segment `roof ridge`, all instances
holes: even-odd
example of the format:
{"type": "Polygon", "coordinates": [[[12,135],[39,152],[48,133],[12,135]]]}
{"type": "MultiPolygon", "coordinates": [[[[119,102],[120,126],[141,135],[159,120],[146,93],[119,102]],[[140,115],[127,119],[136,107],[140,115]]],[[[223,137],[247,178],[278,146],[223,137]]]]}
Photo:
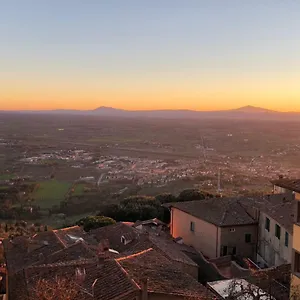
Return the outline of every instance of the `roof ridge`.
{"type": "Polygon", "coordinates": [[[128,259],[129,259],[142,255],[151,251],[153,251],[153,248],[148,248],[148,249],[141,251],[137,253],[133,254],[123,257],[117,258],[116,261],[122,261],[128,259]]]}
{"type": "Polygon", "coordinates": [[[27,269],[47,268],[54,267],[55,267],[74,266],[89,263],[95,263],[95,259],[74,259],[76,260],[66,261],[64,262],[48,263],[37,265],[31,265],[26,268],[27,269]]]}
{"type": "Polygon", "coordinates": [[[77,225],[73,225],[75,226],[66,227],[59,229],[54,229],[53,232],[56,233],[56,232],[69,230],[70,229],[79,228],[81,227],[77,225]]]}
{"type": "Polygon", "coordinates": [[[53,232],[55,236],[65,249],[66,248],[68,247],[66,245],[63,241],[54,230],[53,232]]]}
{"type": "Polygon", "coordinates": [[[122,266],[118,261],[116,258],[115,261],[116,263],[120,269],[124,274],[134,285],[138,290],[141,290],[141,288],[136,281],[132,278],[130,276],[128,273],[122,266]]]}
{"type": "Polygon", "coordinates": [[[86,250],[87,250],[96,257],[96,255],[94,255],[94,253],[87,245],[85,241],[82,241],[80,240],[72,244],[67,246],[64,248],[50,254],[48,257],[50,257],[56,254],[61,252],[66,251],[66,250],[79,245],[80,244],[82,244],[86,250]]]}

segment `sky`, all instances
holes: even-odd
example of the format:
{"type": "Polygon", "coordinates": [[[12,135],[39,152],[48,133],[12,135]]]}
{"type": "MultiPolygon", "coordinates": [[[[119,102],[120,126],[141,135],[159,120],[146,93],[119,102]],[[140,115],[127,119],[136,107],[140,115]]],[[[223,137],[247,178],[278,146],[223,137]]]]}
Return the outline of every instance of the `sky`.
{"type": "Polygon", "coordinates": [[[258,106],[281,111],[300,111],[300,0],[253,0],[249,1],[229,0],[79,0],[0,0],[0,110],[41,109],[92,109],[102,106],[136,110],[145,109],[177,109],[216,110],[236,108],[246,105],[258,106]]]}

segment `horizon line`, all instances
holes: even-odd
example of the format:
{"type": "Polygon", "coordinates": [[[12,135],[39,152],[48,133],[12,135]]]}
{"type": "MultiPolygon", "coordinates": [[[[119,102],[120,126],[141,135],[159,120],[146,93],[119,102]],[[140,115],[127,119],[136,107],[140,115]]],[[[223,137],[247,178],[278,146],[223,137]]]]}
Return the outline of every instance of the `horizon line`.
{"type": "Polygon", "coordinates": [[[223,109],[205,110],[201,110],[185,108],[174,109],[170,108],[156,109],[129,109],[121,108],[106,106],[100,106],[95,108],[87,109],[65,108],[42,109],[1,109],[0,107],[0,112],[46,112],[65,111],[69,111],[88,112],[95,111],[100,109],[104,109],[119,110],[126,112],[141,112],[154,111],[152,112],[159,111],[175,111],[173,112],[179,111],[202,112],[226,112],[239,110],[246,109],[250,109],[265,110],[266,112],[275,113],[300,113],[300,111],[290,111],[292,110],[287,111],[275,110],[263,107],[261,107],[250,105],[246,105],[244,106],[235,108],[223,109]]]}

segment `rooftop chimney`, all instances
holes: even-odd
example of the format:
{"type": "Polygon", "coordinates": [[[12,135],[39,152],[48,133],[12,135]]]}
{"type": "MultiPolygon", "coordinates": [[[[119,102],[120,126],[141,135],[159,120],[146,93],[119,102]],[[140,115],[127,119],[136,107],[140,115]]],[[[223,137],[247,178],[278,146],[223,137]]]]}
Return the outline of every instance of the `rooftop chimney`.
{"type": "Polygon", "coordinates": [[[142,300],[148,300],[148,278],[143,278],[141,281],[141,286],[142,296],[142,300]]]}
{"type": "Polygon", "coordinates": [[[86,277],[86,272],[85,268],[81,269],[80,268],[76,268],[75,271],[75,279],[77,284],[82,285],[86,277]]]}
{"type": "Polygon", "coordinates": [[[45,257],[44,258],[44,254],[43,253],[39,253],[39,257],[38,255],[39,262],[43,262],[45,257]]]}
{"type": "Polygon", "coordinates": [[[97,252],[99,260],[100,261],[102,262],[105,259],[109,258],[109,241],[106,239],[103,240],[102,239],[98,245],[98,250],[97,252]]]}

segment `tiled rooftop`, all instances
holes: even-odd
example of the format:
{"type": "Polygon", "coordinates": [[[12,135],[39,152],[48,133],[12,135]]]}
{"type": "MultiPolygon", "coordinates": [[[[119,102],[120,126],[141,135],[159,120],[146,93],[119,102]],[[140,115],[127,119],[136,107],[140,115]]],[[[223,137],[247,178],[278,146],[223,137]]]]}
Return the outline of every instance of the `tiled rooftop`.
{"type": "Polygon", "coordinates": [[[295,179],[281,178],[279,179],[273,180],[270,182],[274,185],[297,192],[298,193],[300,193],[300,179],[295,179]]]}
{"type": "Polygon", "coordinates": [[[173,266],[172,262],[160,253],[151,248],[138,253],[118,259],[119,264],[126,270],[131,278],[140,286],[146,277],[148,281],[148,292],[153,293],[168,294],[186,297],[199,297],[199,299],[205,299],[202,297],[207,297],[212,296],[208,290],[189,275],[180,271],[180,270],[173,266]]]}
{"type": "Polygon", "coordinates": [[[122,223],[118,223],[97,231],[99,240],[104,241],[106,236],[116,249],[127,250],[118,255],[123,256],[115,260],[105,256],[98,256],[97,252],[100,248],[94,245],[95,240],[77,227],[67,228],[63,230],[50,231],[37,234],[31,238],[18,237],[11,241],[6,239],[4,243],[9,273],[9,292],[15,296],[15,300],[27,300],[26,296],[40,277],[51,281],[58,276],[62,276],[71,280],[76,280],[76,269],[85,270],[84,280],[80,283],[81,289],[77,299],[118,300],[132,300],[140,291],[144,275],[148,280],[148,291],[156,293],[178,295],[186,297],[201,297],[208,293],[207,289],[190,276],[179,269],[174,261],[182,262],[188,265],[198,266],[182,251],[190,250],[183,245],[176,244],[170,237],[153,234],[145,233],[122,223]],[[133,240],[125,247],[120,238],[124,236],[133,240]],[[92,245],[86,241],[92,241],[92,245]]]}
{"type": "Polygon", "coordinates": [[[289,232],[292,234],[293,230],[294,216],[296,208],[296,201],[293,194],[288,193],[286,194],[276,194],[266,195],[258,197],[249,197],[240,199],[240,203],[245,207],[255,208],[266,214],[277,222],[289,232]]]}
{"type": "Polygon", "coordinates": [[[165,206],[172,207],[176,208],[205,221],[216,225],[220,227],[225,226],[233,226],[255,224],[256,222],[247,212],[244,208],[239,202],[239,198],[213,198],[209,199],[183,202],[165,204],[165,206]]]}

